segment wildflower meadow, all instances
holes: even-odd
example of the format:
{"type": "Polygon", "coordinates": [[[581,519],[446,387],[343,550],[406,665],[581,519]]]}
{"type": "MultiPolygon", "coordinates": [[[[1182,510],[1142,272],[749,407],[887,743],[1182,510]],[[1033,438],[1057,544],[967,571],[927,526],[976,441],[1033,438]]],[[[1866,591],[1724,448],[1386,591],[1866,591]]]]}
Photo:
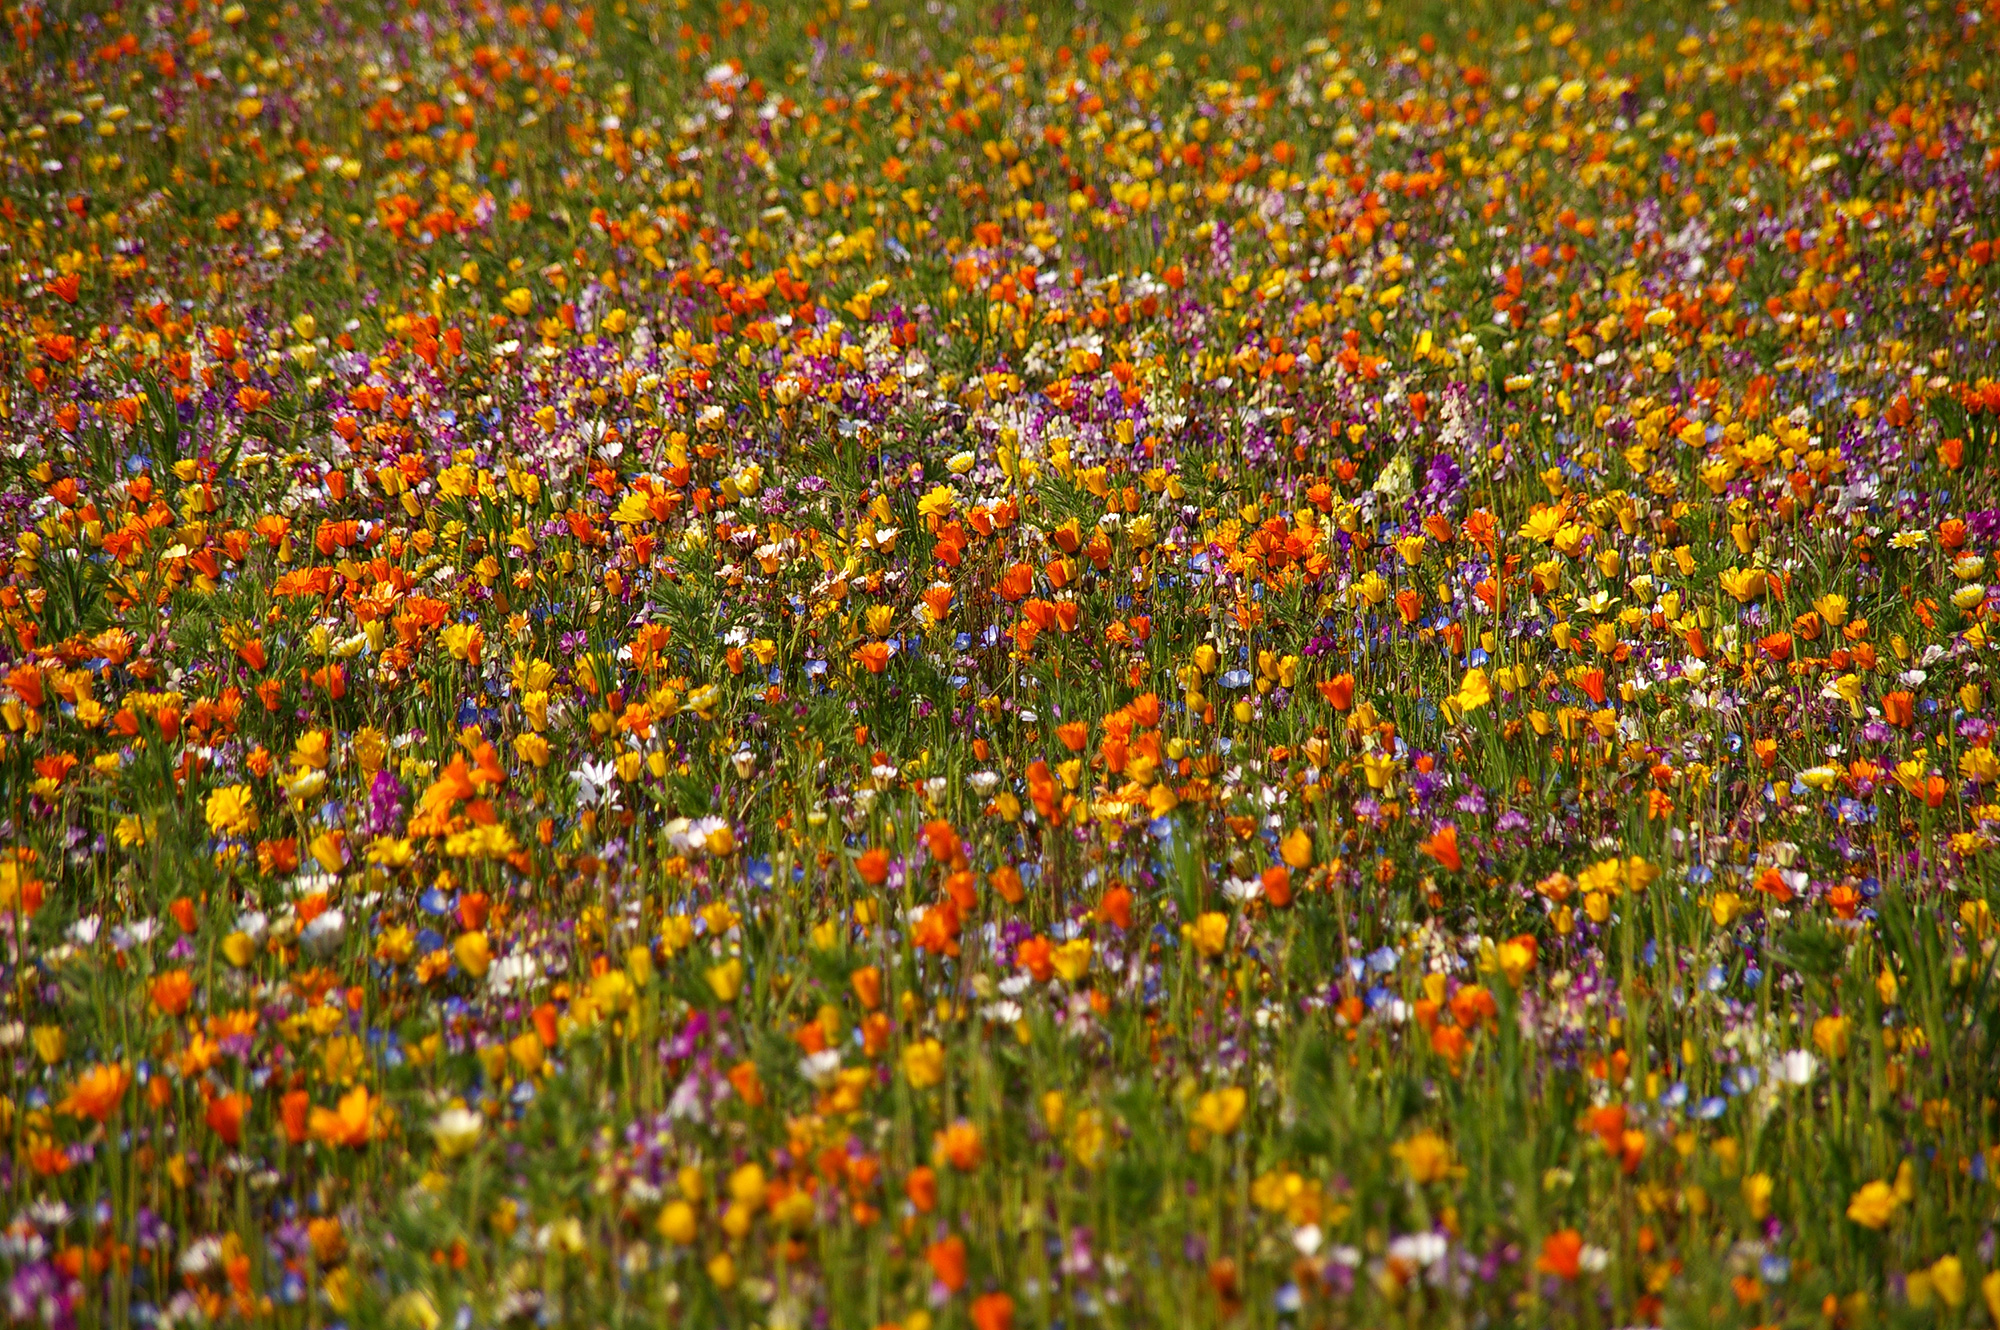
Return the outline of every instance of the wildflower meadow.
{"type": "Polygon", "coordinates": [[[5,0],[0,99],[0,1317],[17,1326],[1077,1330],[1086,1327],[1952,1327],[2000,1324],[2000,751],[2000,364],[2000,1],[1357,0],[5,0]]]}

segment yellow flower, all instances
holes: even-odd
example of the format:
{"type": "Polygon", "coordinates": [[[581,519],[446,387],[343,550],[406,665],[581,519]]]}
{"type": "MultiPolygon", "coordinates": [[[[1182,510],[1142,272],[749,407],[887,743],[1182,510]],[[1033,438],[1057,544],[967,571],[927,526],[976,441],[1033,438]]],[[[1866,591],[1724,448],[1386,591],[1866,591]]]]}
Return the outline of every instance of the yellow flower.
{"type": "Polygon", "coordinates": [[[1068,1146],[1072,1155],[1080,1165],[1087,1169],[1094,1169],[1101,1160],[1109,1141],[1109,1132],[1102,1113],[1095,1109],[1087,1109],[1076,1113],[1072,1119],[1068,1139],[1068,1146]]]}
{"type": "Polygon", "coordinates": [[[1184,927],[1184,934],[1204,956],[1213,957],[1220,954],[1227,945],[1229,926],[1229,917],[1219,912],[1212,911],[1201,914],[1193,924],[1184,927]]]}
{"type": "Polygon", "coordinates": [[[683,1200],[673,1200],[663,1207],[656,1226],[661,1237],[679,1246],[691,1245],[697,1235],[697,1216],[693,1206],[683,1200]]]}
{"type": "Polygon", "coordinates": [[[1740,603],[1746,603],[1761,596],[1765,589],[1765,574],[1761,569],[1732,567],[1720,573],[1721,588],[1740,603]]]}
{"type": "Polygon", "coordinates": [[[1747,910],[1747,904],[1742,896],[1732,891],[1723,890],[1716,893],[1710,902],[1710,912],[1717,926],[1726,929],[1747,910]]]}
{"type": "Polygon", "coordinates": [[[516,1036],[507,1046],[509,1055],[525,1074],[532,1075],[539,1071],[545,1059],[545,1051],[539,1035],[531,1030],[516,1036]]]}
{"type": "Polygon", "coordinates": [[[66,1054],[67,1040],[65,1027],[51,1024],[34,1027],[32,1041],[38,1056],[46,1065],[53,1065],[61,1061],[66,1054]]]}
{"type": "Polygon", "coordinates": [[[1899,1203],[1889,1183],[1878,1179],[1866,1183],[1851,1198],[1846,1214],[1851,1221],[1864,1227],[1878,1231],[1886,1227],[1894,1217],[1899,1203]]]}
{"type": "Polygon", "coordinates": [[[762,1167],[754,1163],[748,1163],[738,1168],[732,1173],[728,1183],[728,1190],[732,1199],[738,1203],[753,1208],[762,1204],[766,1194],[767,1182],[762,1167]]]}
{"type": "Polygon", "coordinates": [[[1077,937],[1058,945],[1051,954],[1051,960],[1055,970],[1065,982],[1074,984],[1086,974],[1090,966],[1092,954],[1092,942],[1089,938],[1077,937]]]}
{"type": "Polygon", "coordinates": [[[490,944],[485,932],[474,930],[460,935],[453,946],[454,954],[460,966],[475,979],[483,977],[487,971],[491,960],[490,944]]]}
{"type": "Polygon", "coordinates": [[[1293,869],[1300,870],[1309,866],[1313,858],[1313,837],[1304,827],[1298,827],[1284,837],[1279,846],[1280,854],[1284,862],[1293,869]]]}
{"type": "Polygon", "coordinates": [[[502,300],[503,306],[516,317],[524,317],[532,307],[532,294],[525,288],[513,288],[502,300]]]}
{"type": "Polygon", "coordinates": [[[669,915],[663,922],[661,934],[661,946],[667,956],[671,957],[689,945],[695,937],[694,921],[689,915],[669,915]]]}
{"type": "Polygon", "coordinates": [[[223,836],[241,836],[257,828],[258,816],[251,787],[246,783],[217,788],[209,795],[205,809],[208,825],[215,834],[223,836]]]}
{"type": "Polygon", "coordinates": [[[232,966],[239,969],[247,967],[255,956],[256,950],[256,941],[246,933],[239,930],[231,933],[223,940],[222,949],[225,957],[232,966]]]}
{"type": "Polygon", "coordinates": [[[1473,667],[1466,672],[1454,699],[1461,711],[1469,713],[1487,705],[1493,700],[1489,679],[1483,668],[1473,667]]]}
{"type": "Polygon", "coordinates": [[[1770,1209],[1770,1200],[1774,1190],[1774,1180],[1767,1174],[1761,1172],[1745,1177],[1741,1185],[1741,1194],[1753,1220],[1760,1222],[1768,1216],[1770,1209]]]}
{"type": "Polygon", "coordinates": [[[1435,1132],[1423,1131],[1391,1147],[1391,1153],[1400,1159],[1412,1180],[1419,1184],[1426,1184],[1444,1179],[1452,1169],[1453,1155],[1450,1144],[1435,1132]]]}
{"type": "Polygon", "coordinates": [[[741,960],[733,958],[707,970],[705,976],[708,987],[718,1000],[725,1003],[734,1002],[740,990],[744,974],[744,967],[741,960]]]}
{"type": "Polygon", "coordinates": [[[1512,987],[1519,988],[1528,974],[1532,972],[1537,962],[1537,950],[1533,936],[1524,934],[1501,942],[1496,947],[1496,962],[1512,987]]]}
{"type": "Polygon", "coordinates": [[[1962,1262],[1956,1255],[1947,1254],[1934,1263],[1929,1270],[1934,1292],[1948,1307],[1956,1309],[1964,1303],[1966,1295],[1966,1277],[1962,1262]]]}
{"type": "Polygon", "coordinates": [[[902,1061],[905,1078],[913,1088],[924,1089],[937,1085],[943,1079],[945,1058],[943,1046],[934,1038],[908,1044],[903,1050],[902,1061]]]}
{"type": "Polygon", "coordinates": [[[1240,1087],[1231,1086],[1203,1094],[1197,1102],[1193,1115],[1195,1124],[1214,1136],[1226,1136],[1234,1130],[1240,1121],[1247,1105],[1247,1092],[1240,1087]]]}
{"type": "Polygon", "coordinates": [[[1848,1050],[1851,1021],[1845,1016],[1826,1015],[1816,1020],[1812,1032],[1813,1042],[1829,1059],[1843,1058],[1848,1050]]]}

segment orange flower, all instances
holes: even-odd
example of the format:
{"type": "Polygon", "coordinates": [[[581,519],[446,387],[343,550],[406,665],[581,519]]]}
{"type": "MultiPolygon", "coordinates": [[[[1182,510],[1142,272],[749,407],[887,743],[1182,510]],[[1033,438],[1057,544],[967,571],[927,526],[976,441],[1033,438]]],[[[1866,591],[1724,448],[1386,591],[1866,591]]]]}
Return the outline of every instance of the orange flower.
{"type": "Polygon", "coordinates": [[[1463,867],[1455,825],[1445,824],[1437,829],[1433,835],[1419,845],[1419,849],[1449,871],[1458,871],[1463,867]]]}
{"type": "Polygon", "coordinates": [[[1433,1052],[1455,1064],[1464,1053],[1467,1045],[1466,1032],[1458,1026],[1439,1023],[1431,1029],[1430,1039],[1433,1052]]]}
{"type": "Polygon", "coordinates": [[[951,1166],[961,1172],[968,1172],[978,1167],[983,1159],[983,1146],[978,1128],[965,1118],[953,1122],[939,1137],[940,1150],[951,1166]]]}
{"type": "Polygon", "coordinates": [[[890,656],[889,645],[884,642],[869,642],[856,649],[852,658],[864,667],[868,673],[879,675],[886,670],[890,656]]]}
{"type": "Polygon", "coordinates": [[[1057,737],[1070,752],[1081,752],[1088,742],[1090,726],[1085,721],[1071,721],[1059,725],[1056,730],[1057,737]]]}
{"type": "Polygon", "coordinates": [[[880,886],[886,881],[890,860],[887,851],[879,847],[872,847],[862,852],[857,858],[855,865],[858,874],[867,885],[880,886]]]}
{"type": "Polygon", "coordinates": [[[243,1093],[232,1092],[220,1095],[209,1102],[205,1115],[206,1124],[229,1146],[234,1148],[240,1145],[243,1120],[250,1105],[250,1098],[243,1093]]]}
{"type": "Polygon", "coordinates": [[[747,1059],[738,1063],[729,1070],[727,1077],[732,1087],[745,1104],[753,1108],[760,1107],[765,1101],[765,1091],[757,1068],[754,1062],[747,1059]]]}
{"type": "Polygon", "coordinates": [[[963,1239],[955,1234],[929,1246],[926,1251],[926,1259],[936,1279],[954,1294],[962,1289],[966,1281],[967,1250],[963,1239]]]}
{"type": "Polygon", "coordinates": [[[1899,690],[1887,694],[1882,699],[1882,711],[1884,719],[1897,727],[1907,729],[1914,725],[1914,698],[1912,692],[1899,690]]]}
{"type": "Polygon", "coordinates": [[[1013,1299],[1005,1292],[991,1292],[974,1299],[970,1309],[970,1316],[976,1330],[1012,1330],[1014,1311],[1013,1299]]]}
{"type": "Polygon", "coordinates": [[[302,1143],[308,1138],[307,1122],[310,1099],[305,1090],[295,1090],[286,1093],[280,1100],[280,1117],[287,1141],[294,1145],[302,1143]]]}
{"type": "Polygon", "coordinates": [[[1132,892],[1124,885],[1114,885],[1106,891],[1099,904],[1096,914],[1098,920],[1124,930],[1131,928],[1132,892]]]}
{"type": "Polygon", "coordinates": [[[1046,762],[1038,758],[1030,766],[1027,772],[1027,784],[1031,800],[1037,812],[1044,818],[1053,818],[1057,810],[1057,790],[1056,783],[1047,766],[1046,762]]]}
{"type": "Polygon", "coordinates": [[[1026,597],[1033,588],[1034,572],[1033,567],[1025,563],[1016,563],[1007,568],[1002,574],[997,590],[1002,599],[1015,603],[1026,597]]]}
{"type": "Polygon", "coordinates": [[[1469,1030],[1480,1024],[1494,1020],[1497,1016],[1497,1005],[1490,991],[1482,985],[1469,985],[1462,988],[1452,997],[1450,1005],[1453,1017],[1461,1027],[1469,1030]]]}
{"type": "Polygon", "coordinates": [[[190,1004],[194,986],[190,975],[185,969],[175,969],[156,976],[149,987],[149,994],[155,1006],[164,1014],[170,1017],[177,1017],[183,1014],[190,1004]]]}
{"type": "Polygon", "coordinates": [[[960,858],[960,843],[958,835],[949,822],[941,819],[935,819],[925,823],[922,830],[928,852],[933,860],[950,865],[960,858]]]}
{"type": "Polygon", "coordinates": [[[908,1198],[920,1213],[929,1213],[935,1208],[937,1201],[937,1187],[935,1170],[927,1166],[920,1166],[910,1173],[905,1184],[905,1191],[908,1198]]]}
{"type": "Polygon", "coordinates": [[[1264,871],[1261,880],[1263,898],[1274,906],[1281,908],[1289,906],[1293,898],[1290,868],[1283,865],[1273,865],[1264,871]]]}
{"type": "Polygon", "coordinates": [[[121,1064],[98,1064],[84,1073],[59,1107],[71,1116],[92,1118],[102,1123],[116,1110],[131,1082],[131,1072],[121,1064]]]}
{"type": "Polygon", "coordinates": [[[1018,905],[1025,897],[1025,890],[1018,870],[1009,865],[1004,865],[994,870],[989,876],[988,883],[1009,905],[1018,905]]]}
{"type": "Polygon", "coordinates": [[[1026,969],[1036,982],[1047,982],[1053,975],[1053,947],[1048,937],[1037,935],[1020,942],[1017,947],[1015,963],[1018,968],[1026,969]]]}
{"type": "Polygon", "coordinates": [[[874,1011],[880,1007],[882,995],[882,974],[876,966],[868,966],[855,970],[850,977],[850,984],[865,1010],[874,1011]]]}
{"type": "Polygon", "coordinates": [[[961,923],[958,907],[954,901],[947,899],[925,911],[913,930],[912,942],[918,949],[956,957],[960,951],[958,939],[961,923]]]}
{"type": "Polygon", "coordinates": [[[1567,1281],[1576,1279],[1580,1273],[1583,1242],[1580,1233],[1574,1229],[1565,1229],[1546,1236],[1536,1268],[1542,1273],[1556,1275],[1567,1281]]]}
{"type": "Polygon", "coordinates": [[[1322,681],[1316,685],[1323,699],[1338,712],[1346,712],[1351,708],[1356,682],[1352,673],[1344,673],[1330,680],[1322,681]]]}
{"type": "Polygon", "coordinates": [[[376,1102],[371,1099],[366,1088],[357,1085],[340,1099],[334,1109],[312,1108],[307,1129],[313,1139],[332,1146],[358,1148],[366,1145],[374,1134],[376,1102]]]}
{"type": "Polygon", "coordinates": [[[1795,894],[1777,867],[1765,867],[1758,875],[1754,882],[1755,890],[1761,894],[1767,895],[1780,904],[1789,903],[1795,894]]]}

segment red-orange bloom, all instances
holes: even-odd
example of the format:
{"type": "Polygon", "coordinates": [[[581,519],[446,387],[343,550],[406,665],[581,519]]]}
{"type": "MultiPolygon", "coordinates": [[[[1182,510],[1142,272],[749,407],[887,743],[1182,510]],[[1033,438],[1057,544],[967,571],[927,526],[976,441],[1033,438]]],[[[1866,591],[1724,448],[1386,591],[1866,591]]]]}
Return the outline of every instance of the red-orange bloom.
{"type": "Polygon", "coordinates": [[[177,1017],[185,1012],[191,1001],[194,986],[191,976],[185,969],[175,969],[156,976],[149,987],[149,994],[155,1006],[167,1016],[177,1017]]]}
{"type": "Polygon", "coordinates": [[[955,1234],[929,1246],[926,1251],[926,1259],[937,1281],[954,1293],[962,1289],[966,1281],[967,1250],[963,1239],[955,1234]]]}
{"type": "Polygon", "coordinates": [[[205,1115],[206,1124],[229,1146],[233,1148],[240,1146],[243,1120],[250,1105],[249,1096],[236,1092],[219,1095],[209,1103],[205,1115]]]}
{"type": "Polygon", "coordinates": [[[1565,1229],[1546,1236],[1536,1268],[1542,1273],[1555,1275],[1565,1280],[1575,1280],[1580,1273],[1583,1242],[1580,1233],[1574,1229],[1565,1229]]]}
{"type": "Polygon", "coordinates": [[[982,1295],[973,1301],[970,1310],[970,1316],[976,1330],[1012,1330],[1015,1307],[1012,1298],[1004,1292],[993,1292],[982,1295]]]}
{"type": "Polygon", "coordinates": [[[1423,852],[1449,871],[1458,871],[1463,867],[1456,828],[1451,824],[1445,824],[1419,846],[1423,852]]]}

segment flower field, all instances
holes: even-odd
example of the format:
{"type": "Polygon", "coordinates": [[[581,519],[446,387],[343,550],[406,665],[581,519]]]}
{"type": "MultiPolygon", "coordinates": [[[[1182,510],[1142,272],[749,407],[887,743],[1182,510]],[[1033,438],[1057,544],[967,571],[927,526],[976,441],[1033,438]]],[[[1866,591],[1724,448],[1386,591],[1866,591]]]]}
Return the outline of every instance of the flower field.
{"type": "Polygon", "coordinates": [[[9,0],[0,109],[0,1316],[42,1327],[636,1326],[996,1330],[1123,1326],[1970,1326],[2000,1322],[2000,1117],[1999,388],[2000,2],[1061,5],[963,0],[353,0],[9,0]]]}

